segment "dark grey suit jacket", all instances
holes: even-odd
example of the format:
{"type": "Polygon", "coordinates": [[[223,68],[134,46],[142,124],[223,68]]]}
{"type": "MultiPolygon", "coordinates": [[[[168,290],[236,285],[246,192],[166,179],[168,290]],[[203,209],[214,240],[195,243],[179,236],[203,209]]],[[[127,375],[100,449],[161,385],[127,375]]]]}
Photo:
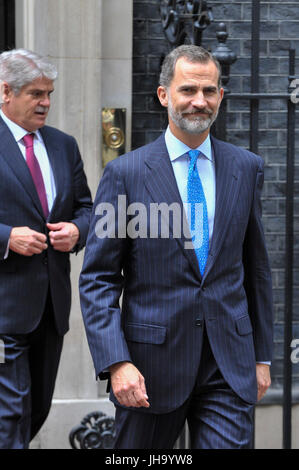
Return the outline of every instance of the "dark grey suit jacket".
{"type": "Polygon", "coordinates": [[[12,227],[26,226],[41,233],[49,234],[45,222],[73,222],[79,227],[80,237],[76,250],[84,248],[88,231],[92,203],[78,147],[74,138],[56,129],[46,126],[40,130],[46,147],[56,184],[57,196],[47,221],[45,220],[39,199],[27,165],[13,136],[4,121],[0,118],[0,282],[1,313],[0,318],[0,334],[23,334],[34,330],[41,318],[44,310],[48,289],[51,293],[57,329],[60,334],[64,334],[68,329],[68,323],[71,301],[70,271],[69,254],[56,251],[50,246],[43,254],[28,257],[22,256],[10,251],[7,259],[4,258],[12,227]]]}

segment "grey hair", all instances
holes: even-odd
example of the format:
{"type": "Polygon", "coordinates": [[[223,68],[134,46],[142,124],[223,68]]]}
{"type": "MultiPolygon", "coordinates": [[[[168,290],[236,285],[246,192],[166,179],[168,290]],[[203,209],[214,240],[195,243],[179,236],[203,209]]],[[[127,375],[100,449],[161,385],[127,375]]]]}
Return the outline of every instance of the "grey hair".
{"type": "Polygon", "coordinates": [[[200,63],[205,64],[211,61],[215,64],[219,73],[218,87],[221,88],[221,68],[220,64],[216,58],[208,51],[201,46],[189,45],[181,45],[170,52],[165,58],[162,65],[160,76],[159,84],[168,89],[174,76],[176,64],[178,60],[183,57],[189,61],[195,63],[200,63]]]}
{"type": "Polygon", "coordinates": [[[24,49],[13,49],[15,50],[6,51],[0,54],[0,81],[8,83],[12,89],[15,95],[19,94],[22,88],[38,78],[45,77],[52,81],[56,80],[58,73],[56,67],[52,64],[44,57],[34,52],[24,49]]]}

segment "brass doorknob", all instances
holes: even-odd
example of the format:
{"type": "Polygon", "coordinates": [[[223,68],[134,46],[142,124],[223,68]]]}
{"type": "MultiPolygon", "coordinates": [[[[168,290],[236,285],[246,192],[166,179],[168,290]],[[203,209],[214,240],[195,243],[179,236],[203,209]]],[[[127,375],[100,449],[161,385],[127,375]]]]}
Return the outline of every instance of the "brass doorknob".
{"type": "Polygon", "coordinates": [[[125,138],[124,133],[121,128],[115,127],[110,127],[109,129],[105,130],[104,135],[105,142],[108,147],[112,149],[116,149],[120,147],[124,144],[125,138]]]}

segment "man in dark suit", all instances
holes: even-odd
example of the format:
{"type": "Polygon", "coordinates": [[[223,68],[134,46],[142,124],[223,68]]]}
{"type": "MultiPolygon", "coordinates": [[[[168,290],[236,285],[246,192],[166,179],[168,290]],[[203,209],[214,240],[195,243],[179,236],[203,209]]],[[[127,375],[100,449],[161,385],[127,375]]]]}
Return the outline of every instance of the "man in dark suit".
{"type": "Polygon", "coordinates": [[[4,349],[4,357],[0,365],[0,448],[11,449],[28,448],[30,440],[34,437],[47,417],[51,404],[64,335],[67,331],[71,300],[70,270],[69,253],[78,251],[84,247],[88,231],[92,203],[78,147],[74,138],[45,124],[50,105],[50,97],[57,74],[55,67],[37,54],[26,50],[14,50],[0,54],[0,77],[2,89],[2,103],[0,122],[0,288],[1,303],[0,324],[0,339],[4,349]]]}
{"type": "Polygon", "coordinates": [[[116,407],[116,448],[172,448],[187,418],[193,448],[249,448],[252,440],[252,413],[255,402],[263,396],[270,384],[270,365],[272,350],[272,292],[270,271],[262,227],[260,198],[263,182],[263,162],[260,157],[210,136],[210,127],[216,118],[223,95],[220,80],[220,66],[209,53],[198,46],[180,46],[167,56],[162,67],[158,96],[162,105],[168,108],[169,125],[167,131],[154,142],[121,157],[108,165],[101,180],[95,202],[80,281],[82,311],[90,347],[97,375],[111,379],[111,398],[116,407]],[[123,291],[122,306],[118,302],[123,291]]]}

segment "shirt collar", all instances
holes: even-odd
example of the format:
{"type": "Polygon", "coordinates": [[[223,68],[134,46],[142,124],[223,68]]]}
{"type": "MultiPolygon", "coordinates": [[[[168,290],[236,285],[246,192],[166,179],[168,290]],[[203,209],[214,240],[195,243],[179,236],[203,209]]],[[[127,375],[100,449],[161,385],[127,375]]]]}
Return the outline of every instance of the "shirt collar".
{"type": "MultiPolygon", "coordinates": [[[[192,149],[175,137],[168,126],[165,135],[165,139],[166,145],[171,161],[173,161],[185,154],[192,149]]],[[[196,148],[203,154],[204,157],[213,162],[212,149],[211,143],[210,134],[209,134],[203,143],[196,148]]]]}
{"type": "MultiPolygon", "coordinates": [[[[20,126],[14,122],[9,119],[1,109],[0,111],[0,115],[3,120],[6,124],[15,138],[16,142],[20,142],[27,133],[28,135],[28,131],[24,129],[20,126]]],[[[40,140],[41,140],[41,136],[38,130],[34,132],[35,136],[40,140]]]]}

